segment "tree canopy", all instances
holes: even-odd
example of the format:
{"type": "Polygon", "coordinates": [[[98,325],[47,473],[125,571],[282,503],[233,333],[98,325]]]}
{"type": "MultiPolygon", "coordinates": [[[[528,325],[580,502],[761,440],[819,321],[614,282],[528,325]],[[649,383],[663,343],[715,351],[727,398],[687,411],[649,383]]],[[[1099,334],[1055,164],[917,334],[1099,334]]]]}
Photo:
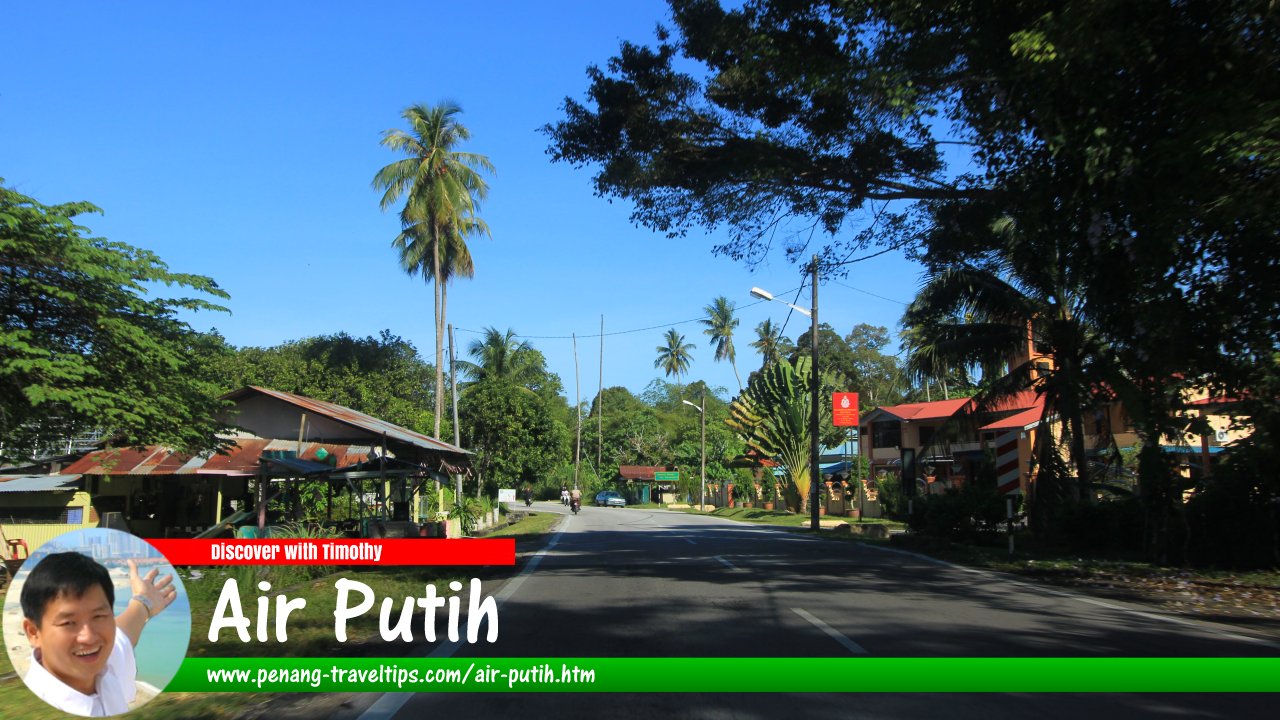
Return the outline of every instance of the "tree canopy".
{"type": "Polygon", "coordinates": [[[597,193],[632,201],[637,223],[676,235],[696,226],[728,228],[731,238],[716,250],[737,258],[760,260],[789,218],[827,233],[821,260],[828,269],[873,243],[905,248],[927,262],[946,263],[988,247],[938,248],[950,235],[1010,219],[1026,237],[1056,238],[1063,252],[1052,261],[1077,268],[1084,293],[1099,306],[1113,305],[1102,326],[1135,376],[1208,375],[1223,388],[1241,390],[1264,383],[1258,369],[1276,350],[1280,329],[1280,283],[1276,283],[1280,154],[1280,41],[1273,4],[1259,0],[1175,3],[1110,0],[1065,5],[1047,0],[926,4],[908,0],[830,0],[808,3],[750,0],[730,10],[711,0],[670,0],[672,27],[661,29],[650,47],[625,42],[604,67],[591,66],[585,99],[566,99],[562,119],[545,127],[553,159],[593,169],[597,193]],[[1173,364],[1162,350],[1177,337],[1198,338],[1173,364]]]}
{"type": "Polygon", "coordinates": [[[213,280],[204,276],[172,272],[156,254],[119,242],[91,236],[74,219],[101,210],[87,202],[46,205],[0,185],[0,388],[0,439],[0,462],[27,460],[51,440],[64,440],[79,432],[98,429],[119,445],[164,444],[178,449],[201,450],[217,446],[217,389],[197,360],[203,340],[178,315],[179,311],[224,310],[201,297],[160,297],[153,294],[163,287],[188,289],[206,297],[228,298],[213,280]]]}

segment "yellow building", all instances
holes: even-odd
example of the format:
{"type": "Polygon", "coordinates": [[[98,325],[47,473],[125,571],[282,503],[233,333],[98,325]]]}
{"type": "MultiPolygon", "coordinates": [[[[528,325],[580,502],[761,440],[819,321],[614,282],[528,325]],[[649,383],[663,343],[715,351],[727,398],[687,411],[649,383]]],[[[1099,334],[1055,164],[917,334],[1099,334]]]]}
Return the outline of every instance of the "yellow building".
{"type": "Polygon", "coordinates": [[[98,512],[92,507],[90,495],[82,490],[81,475],[0,475],[0,556],[5,560],[21,559],[55,537],[69,531],[97,527],[99,523],[98,512]]]}

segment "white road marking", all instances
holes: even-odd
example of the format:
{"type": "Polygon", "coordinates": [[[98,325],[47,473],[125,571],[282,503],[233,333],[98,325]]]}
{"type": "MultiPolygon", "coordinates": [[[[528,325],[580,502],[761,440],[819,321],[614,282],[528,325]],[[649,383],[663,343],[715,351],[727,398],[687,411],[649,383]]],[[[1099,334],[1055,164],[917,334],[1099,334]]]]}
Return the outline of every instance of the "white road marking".
{"type": "Polygon", "coordinates": [[[720,556],[715,556],[715,559],[727,567],[732,570],[738,570],[732,563],[720,556]]]}
{"type": "MultiPolygon", "coordinates": [[[[520,574],[503,585],[500,591],[493,596],[499,609],[507,599],[511,597],[538,566],[545,555],[555,547],[563,534],[572,523],[572,516],[566,516],[563,525],[547,545],[531,559],[520,574]]],[[[386,693],[360,715],[358,720],[390,720],[416,693],[386,693]]],[[[449,658],[462,646],[461,640],[438,645],[426,657],[437,658],[449,658]]]]}
{"type": "Polygon", "coordinates": [[[853,654],[863,655],[868,654],[866,649],[856,643],[815,616],[811,613],[801,608],[791,608],[795,613],[821,630],[853,654]]]}

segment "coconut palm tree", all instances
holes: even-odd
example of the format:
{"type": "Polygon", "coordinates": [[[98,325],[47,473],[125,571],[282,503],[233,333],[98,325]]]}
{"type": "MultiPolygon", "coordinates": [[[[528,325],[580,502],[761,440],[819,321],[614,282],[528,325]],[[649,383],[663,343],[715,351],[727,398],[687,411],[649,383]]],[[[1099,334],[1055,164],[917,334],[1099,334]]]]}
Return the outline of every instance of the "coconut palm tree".
{"type": "Polygon", "coordinates": [[[708,328],[703,333],[711,337],[715,351],[714,358],[717,361],[729,360],[741,392],[742,382],[736,367],[736,354],[733,342],[733,330],[739,326],[739,320],[734,316],[735,306],[727,297],[721,296],[714,299],[703,311],[708,315],[700,322],[708,328]]]}
{"type": "Polygon", "coordinates": [[[470,138],[470,132],[456,120],[462,109],[450,102],[434,106],[414,105],[402,111],[402,118],[409,124],[409,132],[393,128],[384,132],[380,144],[406,156],[380,169],[373,179],[372,186],[384,192],[379,205],[385,210],[405,196],[406,202],[401,212],[402,232],[393,243],[400,251],[402,268],[411,275],[420,275],[433,285],[436,347],[435,434],[439,436],[444,396],[443,356],[447,281],[454,276],[470,276],[475,272],[464,242],[466,237],[487,232],[487,228],[477,216],[479,200],[485,198],[488,188],[480,172],[493,172],[493,166],[485,156],[455,150],[456,146],[470,138]]]}
{"type": "Polygon", "coordinates": [[[654,363],[654,367],[663,369],[667,376],[675,376],[678,389],[680,388],[680,375],[687,373],[692,361],[690,351],[696,347],[694,343],[686,343],[685,338],[673,328],[667,331],[664,337],[665,344],[655,347],[658,356],[654,363]]]}
{"type": "Polygon", "coordinates": [[[771,319],[767,319],[756,326],[755,331],[758,339],[750,344],[762,355],[762,367],[781,360],[789,355],[792,349],[792,344],[787,338],[783,337],[781,329],[772,323],[771,319]]]}
{"type": "Polygon", "coordinates": [[[1076,476],[1065,494],[1052,486],[1052,476],[1041,490],[1082,500],[1090,498],[1083,414],[1096,403],[1092,392],[1103,384],[1114,387],[1119,379],[1104,343],[1099,339],[1071,271],[1053,260],[1057,256],[1055,242],[1017,237],[1010,222],[997,224],[996,231],[1006,239],[1001,249],[982,264],[961,263],[933,270],[904,316],[903,325],[913,330],[903,336],[910,354],[906,370],[920,381],[935,378],[957,368],[981,369],[984,387],[977,397],[979,407],[990,406],[1021,391],[1033,390],[1046,400],[1043,420],[1060,419],[1062,431],[1052,443],[1048,432],[1040,434],[1045,441],[1037,454],[1042,478],[1046,470],[1071,468],[1076,476]]]}
{"type": "Polygon", "coordinates": [[[517,335],[510,327],[504,334],[492,326],[484,330],[484,338],[471,342],[467,352],[476,362],[459,361],[458,366],[475,382],[490,380],[504,380],[520,386],[526,386],[538,382],[542,371],[530,344],[526,341],[519,340],[517,335]]]}

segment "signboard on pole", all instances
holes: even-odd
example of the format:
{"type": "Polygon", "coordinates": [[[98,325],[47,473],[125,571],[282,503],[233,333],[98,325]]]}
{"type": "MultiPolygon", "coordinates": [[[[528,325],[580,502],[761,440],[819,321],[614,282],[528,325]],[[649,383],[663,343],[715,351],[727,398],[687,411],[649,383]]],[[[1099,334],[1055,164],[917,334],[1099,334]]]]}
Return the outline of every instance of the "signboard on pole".
{"type": "Polygon", "coordinates": [[[833,419],[835,427],[857,427],[859,423],[858,392],[835,392],[833,396],[833,419]]]}
{"type": "Polygon", "coordinates": [[[679,472],[669,471],[663,471],[659,472],[655,472],[654,478],[656,482],[675,483],[679,481],[679,472]]]}

